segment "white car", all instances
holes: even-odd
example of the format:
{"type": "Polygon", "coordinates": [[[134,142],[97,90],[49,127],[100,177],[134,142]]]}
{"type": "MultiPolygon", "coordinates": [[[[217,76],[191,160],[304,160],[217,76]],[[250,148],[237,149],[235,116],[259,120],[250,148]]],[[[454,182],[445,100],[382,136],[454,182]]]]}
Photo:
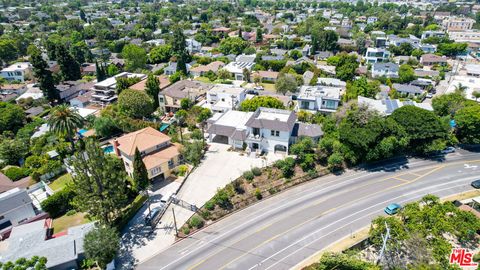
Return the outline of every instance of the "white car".
{"type": "Polygon", "coordinates": [[[447,154],[456,152],[455,151],[455,148],[453,147],[448,147],[440,152],[443,154],[447,154]]]}

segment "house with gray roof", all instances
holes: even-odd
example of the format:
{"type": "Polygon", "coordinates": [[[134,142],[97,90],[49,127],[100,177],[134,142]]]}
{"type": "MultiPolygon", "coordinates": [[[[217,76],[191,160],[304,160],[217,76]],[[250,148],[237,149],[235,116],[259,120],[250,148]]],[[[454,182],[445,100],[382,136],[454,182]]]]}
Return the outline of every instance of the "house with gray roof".
{"type": "Polygon", "coordinates": [[[420,96],[421,95],[425,93],[425,90],[416,85],[410,84],[402,84],[394,83],[392,86],[397,92],[398,93],[403,96],[414,97],[420,96]]]}
{"type": "Polygon", "coordinates": [[[194,102],[197,102],[207,94],[205,93],[215,85],[209,84],[198,81],[190,80],[182,80],[170,85],[162,90],[159,94],[159,107],[165,112],[174,112],[180,108],[180,103],[182,98],[188,98],[194,102]]]}
{"type": "Polygon", "coordinates": [[[94,223],[89,223],[69,228],[66,233],[52,238],[50,234],[51,228],[51,220],[47,219],[43,219],[30,223],[21,225],[13,228],[9,238],[4,241],[3,249],[0,252],[0,262],[15,261],[20,258],[30,258],[34,256],[47,257],[47,262],[46,267],[51,270],[78,269],[81,262],[85,257],[84,254],[83,240],[85,235],[94,228],[94,223]]]}
{"type": "Polygon", "coordinates": [[[226,143],[237,149],[246,148],[257,153],[268,152],[281,152],[288,153],[289,146],[293,143],[300,137],[307,136],[317,140],[322,134],[320,126],[301,123],[297,123],[297,118],[295,112],[286,110],[259,107],[255,112],[243,112],[231,110],[221,114],[216,114],[208,120],[208,125],[207,132],[210,141],[226,143]]]}
{"type": "Polygon", "coordinates": [[[383,77],[392,78],[398,78],[399,65],[394,63],[373,63],[371,73],[373,78],[383,77]]]}

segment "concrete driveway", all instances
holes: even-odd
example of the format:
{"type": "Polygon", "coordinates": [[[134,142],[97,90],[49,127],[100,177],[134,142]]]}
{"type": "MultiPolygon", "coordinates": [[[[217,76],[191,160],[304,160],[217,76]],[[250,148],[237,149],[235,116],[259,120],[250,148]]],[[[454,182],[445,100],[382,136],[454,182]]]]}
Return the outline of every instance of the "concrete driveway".
{"type": "MultiPolygon", "coordinates": [[[[201,163],[188,177],[178,193],[177,198],[200,207],[213,197],[218,189],[223,187],[235,179],[242,175],[244,171],[249,170],[254,167],[263,167],[283,158],[284,155],[270,153],[265,159],[248,156],[232,151],[228,151],[229,145],[214,143],[209,143],[210,147],[201,163]]],[[[120,269],[131,269],[131,265],[140,263],[150,258],[168,247],[175,242],[175,228],[174,224],[173,211],[175,211],[177,226],[180,227],[195,213],[191,211],[176,205],[171,204],[157,226],[152,232],[149,227],[143,224],[144,217],[148,212],[147,207],[142,208],[132,220],[122,236],[122,245],[117,266],[120,269]]],[[[161,192],[155,192],[156,196],[160,195],[161,192]]]]}

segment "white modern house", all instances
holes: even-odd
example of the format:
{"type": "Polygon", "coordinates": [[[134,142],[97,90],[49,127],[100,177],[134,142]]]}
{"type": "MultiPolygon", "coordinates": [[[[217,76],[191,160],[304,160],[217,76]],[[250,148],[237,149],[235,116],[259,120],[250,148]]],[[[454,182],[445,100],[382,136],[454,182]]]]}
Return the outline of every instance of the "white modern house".
{"type": "Polygon", "coordinates": [[[322,135],[321,127],[317,125],[300,123],[296,122],[296,114],[292,111],[259,107],[255,112],[245,112],[230,110],[224,113],[218,113],[208,120],[207,134],[210,141],[218,142],[228,144],[237,149],[245,148],[253,152],[260,153],[277,152],[288,153],[289,146],[296,141],[297,137],[308,136],[317,141],[322,135]]]}
{"type": "Polygon", "coordinates": [[[338,87],[326,86],[318,85],[316,86],[304,86],[300,87],[299,93],[297,97],[297,102],[296,111],[305,110],[313,113],[320,112],[327,113],[331,113],[336,111],[339,105],[340,101],[340,95],[342,88],[338,87]]]}
{"type": "Polygon", "coordinates": [[[389,60],[390,54],[390,53],[387,49],[383,48],[367,48],[367,53],[366,51],[365,58],[368,63],[370,63],[385,62],[389,60]]]}
{"type": "Polygon", "coordinates": [[[28,79],[31,78],[32,66],[29,62],[18,62],[16,63],[11,65],[1,70],[0,75],[2,77],[6,80],[9,81],[16,81],[23,82],[28,79]]]}
{"type": "Polygon", "coordinates": [[[128,78],[137,77],[142,80],[148,77],[144,74],[140,74],[134,73],[123,72],[111,77],[106,79],[102,81],[95,84],[92,89],[95,92],[91,96],[91,102],[102,105],[107,105],[117,100],[118,97],[116,93],[116,88],[117,78],[128,78]]]}
{"type": "Polygon", "coordinates": [[[0,194],[0,216],[2,217],[0,220],[0,230],[5,227],[12,226],[16,226],[20,223],[27,220],[32,217],[36,216],[34,205],[32,200],[25,189],[21,189],[17,187],[9,190],[0,194]]]}
{"type": "Polygon", "coordinates": [[[254,65],[256,63],[254,62],[256,55],[240,55],[238,56],[237,56],[235,61],[233,62],[228,63],[224,68],[226,70],[230,73],[231,73],[235,80],[245,80],[243,72],[246,69],[249,73],[254,65]]]}
{"type": "Polygon", "coordinates": [[[207,91],[206,98],[206,102],[203,107],[209,108],[213,112],[223,112],[234,109],[238,108],[241,102],[245,100],[246,96],[246,91],[244,88],[231,85],[222,84],[218,84],[214,86],[214,87],[207,91]]]}

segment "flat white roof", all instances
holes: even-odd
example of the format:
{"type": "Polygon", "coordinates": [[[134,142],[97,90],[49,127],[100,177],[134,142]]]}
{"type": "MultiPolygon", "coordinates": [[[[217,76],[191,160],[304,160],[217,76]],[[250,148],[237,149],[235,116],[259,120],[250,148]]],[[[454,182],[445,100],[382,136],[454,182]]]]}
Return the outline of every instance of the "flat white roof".
{"type": "Polygon", "coordinates": [[[212,88],[208,91],[212,94],[213,93],[219,94],[220,93],[225,93],[229,94],[238,95],[244,92],[246,90],[240,87],[236,87],[231,85],[219,84],[217,84],[212,88]]]}
{"type": "Polygon", "coordinates": [[[215,123],[215,124],[220,125],[234,127],[238,129],[246,129],[246,125],[245,125],[248,120],[253,114],[253,112],[245,112],[239,111],[229,110],[219,117],[219,118],[215,123]]]}
{"type": "Polygon", "coordinates": [[[290,114],[277,113],[270,111],[268,111],[260,110],[260,112],[258,116],[256,117],[257,119],[274,120],[285,122],[287,122],[289,118],[290,114]]]}
{"type": "Polygon", "coordinates": [[[456,87],[460,84],[465,87],[466,87],[465,93],[465,97],[471,100],[476,100],[476,98],[471,94],[475,91],[479,91],[480,93],[480,78],[473,77],[471,76],[454,76],[448,87],[446,91],[447,94],[455,92],[456,87]]]}

